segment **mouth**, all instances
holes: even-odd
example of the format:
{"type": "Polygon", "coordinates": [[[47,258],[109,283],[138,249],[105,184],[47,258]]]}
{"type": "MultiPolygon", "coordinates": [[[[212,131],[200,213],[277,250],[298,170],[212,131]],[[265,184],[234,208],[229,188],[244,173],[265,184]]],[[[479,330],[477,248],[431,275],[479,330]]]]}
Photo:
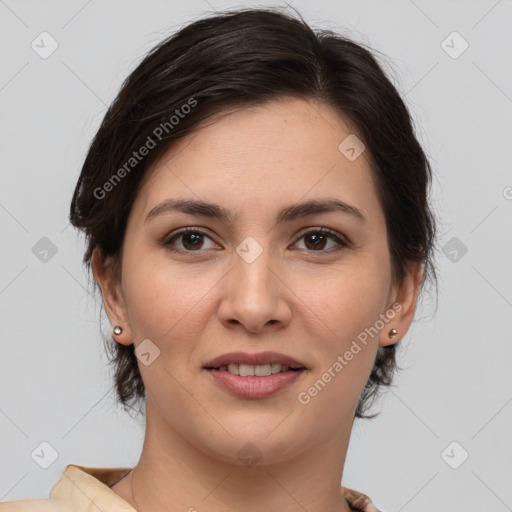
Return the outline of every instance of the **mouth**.
{"type": "Polygon", "coordinates": [[[264,398],[275,394],[294,383],[307,368],[303,364],[288,356],[273,352],[265,352],[257,354],[251,354],[239,352],[223,355],[207,363],[203,368],[221,388],[237,396],[245,398],[264,398]]]}
{"type": "Polygon", "coordinates": [[[217,367],[204,367],[208,370],[213,370],[227,372],[233,375],[244,377],[250,377],[254,376],[259,377],[265,377],[280,373],[292,371],[300,371],[306,369],[303,367],[290,367],[286,365],[277,363],[257,365],[230,363],[230,364],[217,367]]]}
{"type": "MultiPolygon", "coordinates": [[[[305,365],[291,357],[277,352],[267,351],[253,354],[239,351],[241,352],[233,352],[224,354],[206,363],[204,367],[208,369],[215,369],[225,371],[235,371],[237,366],[239,373],[242,366],[242,371],[246,370],[251,371],[251,367],[260,367],[258,371],[264,371],[268,372],[269,366],[271,371],[267,375],[273,373],[277,373],[283,368],[294,370],[305,369],[305,365]]],[[[248,376],[255,375],[249,373],[248,376]]]]}

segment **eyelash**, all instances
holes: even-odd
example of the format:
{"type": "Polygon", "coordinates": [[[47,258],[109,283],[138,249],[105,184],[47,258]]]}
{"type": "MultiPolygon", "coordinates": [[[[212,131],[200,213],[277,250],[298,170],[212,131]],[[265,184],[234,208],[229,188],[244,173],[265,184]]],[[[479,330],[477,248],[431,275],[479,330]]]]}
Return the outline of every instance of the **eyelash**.
{"type": "MultiPolygon", "coordinates": [[[[194,251],[192,250],[187,250],[171,248],[172,243],[181,236],[188,234],[196,234],[204,236],[211,239],[209,235],[197,228],[188,227],[180,230],[172,235],[171,237],[164,240],[163,245],[167,247],[172,251],[190,254],[204,252],[204,250],[199,249],[194,251]]],[[[301,232],[297,240],[298,241],[308,235],[313,234],[320,234],[326,236],[337,243],[341,248],[345,248],[351,245],[347,239],[342,239],[337,235],[335,231],[323,227],[321,228],[314,228],[307,231],[301,232]]],[[[336,249],[335,251],[317,250],[319,251],[312,250],[308,250],[308,252],[315,253],[329,253],[338,251],[342,249],[336,249]]]]}

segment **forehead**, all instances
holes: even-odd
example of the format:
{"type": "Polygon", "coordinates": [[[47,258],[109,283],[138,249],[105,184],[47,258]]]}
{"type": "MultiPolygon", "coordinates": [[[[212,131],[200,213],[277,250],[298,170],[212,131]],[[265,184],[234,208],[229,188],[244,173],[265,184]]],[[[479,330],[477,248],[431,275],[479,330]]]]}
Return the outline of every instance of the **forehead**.
{"type": "Polygon", "coordinates": [[[221,115],[214,122],[175,142],[153,167],[136,200],[137,210],[143,215],[158,203],[168,198],[185,197],[220,203],[235,213],[240,209],[254,209],[259,205],[282,204],[329,195],[357,205],[363,212],[379,207],[366,152],[351,161],[340,148],[347,139],[355,135],[346,120],[331,108],[317,101],[287,98],[221,115]]]}

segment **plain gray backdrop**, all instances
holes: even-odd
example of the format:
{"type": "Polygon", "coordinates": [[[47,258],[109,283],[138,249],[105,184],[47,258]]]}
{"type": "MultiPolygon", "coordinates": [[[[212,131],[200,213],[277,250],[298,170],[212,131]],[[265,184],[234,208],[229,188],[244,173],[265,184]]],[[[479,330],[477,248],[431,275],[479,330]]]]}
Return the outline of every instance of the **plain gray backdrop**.
{"type": "MultiPolygon", "coordinates": [[[[399,354],[402,370],[375,409],[383,411],[377,419],[355,423],[342,484],[368,494],[382,511],[512,511],[511,425],[512,421],[512,341],[510,331],[512,316],[512,168],[511,159],[512,111],[512,0],[448,1],[404,0],[382,1],[293,0],[292,4],[313,27],[337,30],[384,53],[389,60],[388,74],[408,105],[435,174],[431,200],[441,221],[438,260],[440,282],[438,310],[427,294],[399,354]]],[[[110,467],[135,465],[141,452],[144,423],[133,420],[115,405],[110,372],[100,336],[99,305],[93,298],[81,262],[84,243],[67,221],[72,192],[89,144],[119,86],[150,48],[185,24],[218,9],[285,4],[281,2],[233,2],[217,0],[135,1],[0,1],[0,65],[1,151],[0,220],[1,232],[0,299],[1,322],[0,381],[0,501],[47,497],[67,464],[110,467]]]]}

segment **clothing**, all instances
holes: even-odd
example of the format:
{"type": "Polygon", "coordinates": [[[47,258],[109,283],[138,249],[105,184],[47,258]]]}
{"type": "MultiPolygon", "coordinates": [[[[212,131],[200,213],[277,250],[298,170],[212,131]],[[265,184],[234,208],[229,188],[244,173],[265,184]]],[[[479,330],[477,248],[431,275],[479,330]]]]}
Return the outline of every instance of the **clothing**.
{"type": "MultiPolygon", "coordinates": [[[[87,467],[70,464],[65,468],[62,478],[52,487],[49,499],[37,500],[20,500],[0,503],[0,512],[133,512],[137,511],[110,488],[130,472],[131,468],[105,468],[87,467]]],[[[353,511],[368,512],[379,512],[368,497],[353,490],[341,487],[343,494],[353,511]]]]}

